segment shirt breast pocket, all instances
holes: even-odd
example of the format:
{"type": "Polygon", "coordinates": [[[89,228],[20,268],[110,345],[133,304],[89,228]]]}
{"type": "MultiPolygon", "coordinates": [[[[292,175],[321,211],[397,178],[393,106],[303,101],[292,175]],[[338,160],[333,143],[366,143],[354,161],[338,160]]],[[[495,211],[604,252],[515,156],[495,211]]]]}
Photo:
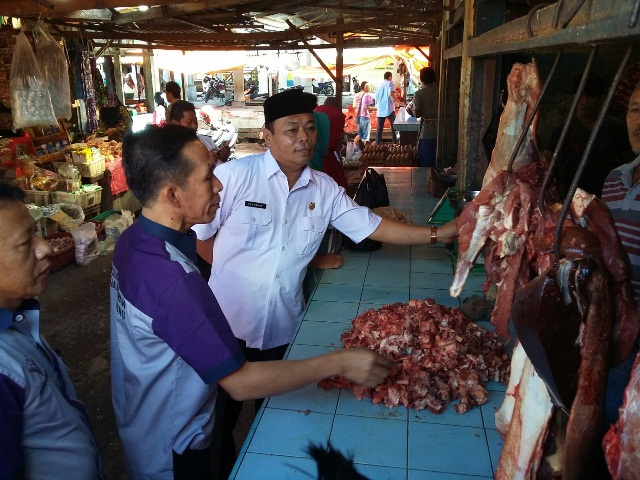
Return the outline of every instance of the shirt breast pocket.
{"type": "Polygon", "coordinates": [[[244,244],[245,248],[249,249],[253,249],[260,243],[256,240],[262,236],[266,235],[268,227],[272,219],[271,214],[267,209],[247,208],[243,211],[242,222],[245,226],[246,230],[246,234],[244,244]]]}
{"type": "Polygon", "coordinates": [[[302,217],[299,222],[298,236],[297,241],[297,250],[300,255],[308,255],[315,252],[319,247],[326,229],[326,225],[323,217],[316,216],[314,217],[302,217]]]}

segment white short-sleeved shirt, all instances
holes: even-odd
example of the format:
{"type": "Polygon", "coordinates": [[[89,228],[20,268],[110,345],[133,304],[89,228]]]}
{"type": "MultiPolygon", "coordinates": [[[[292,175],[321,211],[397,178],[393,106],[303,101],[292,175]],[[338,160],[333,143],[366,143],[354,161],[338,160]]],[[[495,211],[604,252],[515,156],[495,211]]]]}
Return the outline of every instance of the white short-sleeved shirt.
{"type": "Polygon", "coordinates": [[[332,225],[356,242],[361,241],[375,231],[382,219],[367,208],[358,205],[326,174],[306,168],[290,192],[286,177],[269,151],[265,153],[246,157],[217,167],[214,172],[223,185],[220,208],[213,223],[193,226],[200,240],[205,240],[217,233],[214,245],[214,259],[209,283],[236,337],[245,341],[250,348],[269,349],[289,343],[302,315],[304,306],[302,286],[307,266],[315,254],[328,226],[332,225]]]}

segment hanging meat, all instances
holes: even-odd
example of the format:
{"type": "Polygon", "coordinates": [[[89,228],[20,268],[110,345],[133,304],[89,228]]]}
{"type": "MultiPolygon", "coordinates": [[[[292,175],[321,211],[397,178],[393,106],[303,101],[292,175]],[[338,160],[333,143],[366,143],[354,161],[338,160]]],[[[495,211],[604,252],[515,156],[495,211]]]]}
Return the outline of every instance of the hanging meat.
{"type": "MultiPolygon", "coordinates": [[[[489,165],[483,180],[483,188],[490,183],[499,172],[507,169],[509,160],[515,148],[525,123],[526,119],[530,117],[535,104],[540,96],[541,85],[537,67],[535,60],[528,64],[515,63],[507,79],[508,99],[500,119],[496,142],[489,165]]],[[[526,140],[516,157],[513,168],[516,171],[520,166],[530,163],[537,158],[536,136],[537,128],[537,114],[528,130],[526,140]]]]}
{"type": "MultiPolygon", "coordinates": [[[[510,338],[509,319],[513,322],[519,342],[512,359],[510,381],[504,403],[496,415],[496,424],[505,441],[495,479],[561,478],[565,480],[592,478],[601,455],[601,421],[608,368],[623,361],[631,352],[639,331],[637,309],[631,292],[629,263],[606,205],[592,195],[578,189],[565,216],[554,185],[541,192],[549,166],[538,158],[535,142],[535,116],[530,131],[524,131],[522,126],[530,113],[521,113],[534,104],[540,90],[537,82],[527,82],[520,65],[507,78],[512,106],[507,105],[501,119],[498,140],[480,193],[461,213],[458,219],[459,246],[458,261],[450,294],[458,296],[478,254],[484,249],[487,280],[483,286],[486,292],[496,286],[495,305],[491,320],[500,336],[510,338]],[[521,132],[525,140],[523,148],[515,154],[513,168],[506,171],[521,132]]],[[[611,460],[621,466],[626,462],[620,459],[632,451],[632,446],[621,433],[628,423],[631,432],[639,427],[627,418],[611,436],[611,460]]]]}
{"type": "Polygon", "coordinates": [[[616,424],[612,425],[603,440],[603,447],[609,470],[614,480],[636,479],[640,471],[640,355],[638,355],[632,369],[631,379],[625,391],[623,405],[620,411],[619,418],[616,424]]]}
{"type": "Polygon", "coordinates": [[[441,413],[449,401],[460,400],[454,407],[457,413],[464,413],[474,406],[487,403],[485,384],[490,380],[507,383],[509,358],[497,336],[467,319],[459,309],[447,307],[436,303],[432,298],[382,306],[378,311],[370,310],[353,319],[353,328],[342,334],[341,339],[345,347],[366,347],[394,360],[398,365],[381,385],[371,388],[355,384],[341,377],[324,380],[318,384],[325,389],[335,387],[351,389],[358,399],[371,398],[372,403],[382,403],[390,407],[403,406],[419,410],[426,408],[433,413],[441,413]]]}

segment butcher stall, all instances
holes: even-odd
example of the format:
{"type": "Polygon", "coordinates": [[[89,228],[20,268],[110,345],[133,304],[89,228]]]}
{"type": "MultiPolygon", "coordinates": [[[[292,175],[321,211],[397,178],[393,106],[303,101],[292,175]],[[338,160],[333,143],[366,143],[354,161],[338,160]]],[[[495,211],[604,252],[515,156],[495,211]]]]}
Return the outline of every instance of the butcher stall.
{"type": "MultiPolygon", "coordinates": [[[[359,401],[350,388],[325,388],[313,385],[285,395],[269,398],[259,412],[243,446],[232,478],[237,480],[258,478],[283,479],[316,478],[316,465],[306,452],[310,443],[331,445],[343,453],[354,457],[356,469],[368,479],[476,479],[493,477],[503,443],[495,427],[494,415],[503,398],[506,386],[499,379],[505,380],[508,358],[501,366],[476,364],[478,371],[491,371],[497,380],[487,380],[484,387],[474,383],[483,404],[478,407],[461,408],[459,398],[449,404],[424,394],[433,403],[429,406],[414,404],[408,408],[399,401],[394,408],[387,406],[379,399],[363,398],[359,401]]],[[[450,307],[459,307],[462,299],[482,296],[482,284],[486,278],[483,272],[472,272],[459,298],[450,297],[448,289],[453,279],[453,266],[449,251],[444,245],[424,246],[385,246],[372,253],[343,250],[344,264],[340,269],[324,271],[287,354],[287,359],[300,359],[342,348],[341,335],[350,330],[355,317],[366,313],[372,318],[390,314],[397,315],[408,308],[410,299],[429,300],[424,304],[413,306],[426,313],[437,304],[437,316],[443,323],[447,317],[453,326],[457,314],[450,307]],[[380,308],[393,303],[394,313],[380,308]]],[[[427,168],[376,167],[385,177],[392,206],[407,213],[407,222],[424,223],[439,200],[425,192],[427,168]]],[[[486,356],[497,358],[497,350],[489,346],[495,335],[489,321],[481,321],[471,327],[473,335],[486,340],[486,356]]],[[[389,334],[388,321],[383,321],[377,328],[389,334]]],[[[405,354],[399,354],[407,359],[409,346],[403,345],[405,354]]],[[[450,348],[463,347],[452,341],[450,348]]],[[[472,342],[465,336],[466,347],[472,342]]]]}

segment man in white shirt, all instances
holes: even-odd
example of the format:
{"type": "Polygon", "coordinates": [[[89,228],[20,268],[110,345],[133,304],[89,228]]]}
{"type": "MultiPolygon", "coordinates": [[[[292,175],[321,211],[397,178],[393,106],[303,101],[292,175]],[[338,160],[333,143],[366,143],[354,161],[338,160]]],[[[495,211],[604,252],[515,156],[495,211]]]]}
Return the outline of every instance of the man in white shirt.
{"type": "MultiPolygon", "coordinates": [[[[307,102],[301,89],[292,89],[270,97],[264,102],[265,124],[263,135],[269,150],[263,154],[243,158],[217,167],[215,172],[223,187],[219,213],[211,223],[193,226],[198,238],[198,254],[209,262],[215,257],[209,284],[248,360],[274,360],[282,357],[303,314],[304,304],[302,286],[307,266],[315,254],[328,226],[332,225],[357,243],[368,237],[379,241],[406,245],[452,240],[456,231],[455,222],[439,228],[408,225],[381,218],[365,207],[358,206],[328,175],[311,169],[308,164],[313,156],[317,136],[312,107],[307,102]]],[[[230,459],[234,449],[232,431],[242,406],[237,404],[217,413],[227,423],[223,437],[223,459],[230,459]]],[[[222,409],[224,393],[220,392],[218,404],[222,409]]]]}

